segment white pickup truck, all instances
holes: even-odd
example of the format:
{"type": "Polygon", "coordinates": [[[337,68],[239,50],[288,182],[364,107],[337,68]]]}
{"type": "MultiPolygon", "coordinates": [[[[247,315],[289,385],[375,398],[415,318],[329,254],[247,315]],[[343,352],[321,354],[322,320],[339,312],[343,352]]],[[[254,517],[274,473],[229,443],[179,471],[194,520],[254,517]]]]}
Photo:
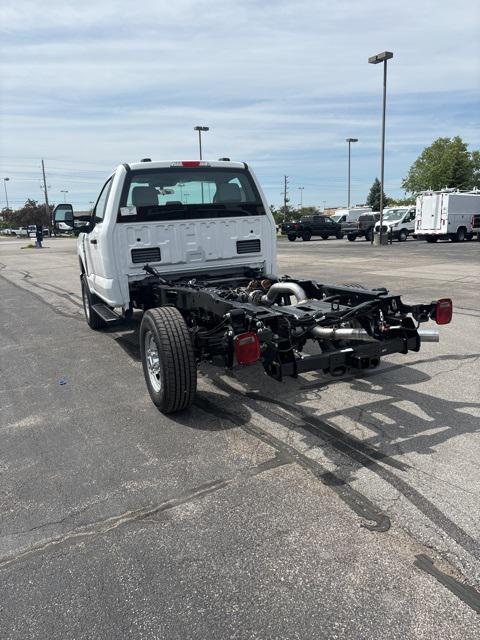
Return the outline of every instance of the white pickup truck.
{"type": "Polygon", "coordinates": [[[138,163],[120,165],[104,184],[87,225],[80,227],[75,222],[71,205],[59,205],[54,214],[55,227],[65,225],[78,231],[78,255],[85,316],[90,327],[97,330],[132,316],[134,308],[143,312],[139,333],[141,358],[147,387],[153,401],[164,414],[189,408],[195,396],[198,363],[205,360],[229,367],[261,363],[266,373],[278,380],[314,369],[337,376],[349,370],[377,367],[383,355],[396,352],[418,351],[422,340],[438,341],[438,332],[418,329],[419,323],[434,319],[439,325],[451,322],[452,300],[442,299],[426,304],[408,305],[382,287],[370,291],[358,285],[335,285],[277,275],[275,224],[264,195],[251,169],[244,163],[225,161],[152,162],[147,159],[138,163]],[[317,346],[312,355],[303,352],[307,341],[317,346]]]}

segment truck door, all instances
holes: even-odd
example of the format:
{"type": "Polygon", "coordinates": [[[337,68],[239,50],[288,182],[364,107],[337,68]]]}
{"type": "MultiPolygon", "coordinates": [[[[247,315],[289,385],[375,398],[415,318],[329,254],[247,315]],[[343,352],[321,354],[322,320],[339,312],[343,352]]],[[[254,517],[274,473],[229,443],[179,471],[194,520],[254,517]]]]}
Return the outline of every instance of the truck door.
{"type": "Polygon", "coordinates": [[[427,231],[439,231],[441,227],[441,219],[443,194],[434,193],[430,195],[424,195],[422,199],[421,209],[422,225],[422,230],[427,231]]]}
{"type": "Polygon", "coordinates": [[[92,213],[92,219],[93,229],[87,234],[85,234],[83,239],[86,258],[86,264],[85,266],[88,280],[91,291],[97,292],[101,296],[105,296],[105,287],[101,285],[106,276],[106,271],[102,256],[102,246],[107,240],[103,232],[103,221],[113,179],[113,177],[106,182],[101,191],[92,213]]]}

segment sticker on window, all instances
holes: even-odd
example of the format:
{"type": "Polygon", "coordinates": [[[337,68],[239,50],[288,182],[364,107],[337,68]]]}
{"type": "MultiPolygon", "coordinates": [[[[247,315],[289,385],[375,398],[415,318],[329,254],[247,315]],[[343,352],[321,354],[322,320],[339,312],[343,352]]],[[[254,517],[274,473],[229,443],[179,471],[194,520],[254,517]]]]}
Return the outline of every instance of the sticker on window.
{"type": "Polygon", "coordinates": [[[136,206],[126,206],[120,208],[120,214],[122,217],[125,216],[133,216],[137,214],[137,210],[136,206]]]}

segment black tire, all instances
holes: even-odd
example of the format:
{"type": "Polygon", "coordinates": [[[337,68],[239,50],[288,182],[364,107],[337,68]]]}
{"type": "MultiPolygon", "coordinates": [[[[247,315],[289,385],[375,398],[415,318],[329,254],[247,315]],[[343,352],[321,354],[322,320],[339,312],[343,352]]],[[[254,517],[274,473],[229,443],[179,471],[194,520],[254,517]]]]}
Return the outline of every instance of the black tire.
{"type": "Polygon", "coordinates": [[[474,234],[471,232],[466,234],[466,240],[469,241],[473,240],[474,234]]]}
{"type": "Polygon", "coordinates": [[[324,240],[328,240],[329,236],[328,234],[321,234],[321,238],[324,240]]]}
{"type": "Polygon", "coordinates": [[[312,235],[310,230],[304,230],[302,234],[302,240],[305,241],[310,241],[312,235]]]}
{"type": "Polygon", "coordinates": [[[147,386],[152,401],[162,413],[167,414],[184,410],[190,407],[195,397],[197,382],[197,372],[193,347],[187,326],[180,312],[175,307],[161,307],[148,310],[143,317],[140,328],[140,348],[142,365],[147,386]],[[158,363],[158,372],[155,371],[155,357],[158,363]]]}
{"type": "Polygon", "coordinates": [[[408,231],[405,229],[401,229],[399,232],[398,237],[398,241],[400,242],[404,242],[407,240],[408,236],[408,231]]]}
{"type": "Polygon", "coordinates": [[[462,242],[465,240],[466,236],[466,232],[465,228],[461,227],[460,227],[455,234],[450,234],[450,239],[451,237],[452,242],[462,242]]]}
{"type": "Polygon", "coordinates": [[[365,235],[365,239],[367,242],[371,242],[373,234],[373,231],[374,230],[370,229],[366,231],[365,235]]]}
{"type": "Polygon", "coordinates": [[[427,236],[426,239],[427,243],[436,243],[438,241],[438,237],[434,236],[427,236]]]}
{"type": "Polygon", "coordinates": [[[351,233],[347,234],[347,239],[351,242],[355,241],[357,237],[358,236],[354,233],[351,233]]]}
{"type": "Polygon", "coordinates": [[[101,302],[96,295],[91,293],[88,286],[88,282],[85,274],[81,274],[82,299],[85,316],[87,323],[92,330],[100,330],[105,328],[106,324],[102,318],[97,314],[93,308],[94,304],[101,302]]]}
{"type": "Polygon", "coordinates": [[[342,232],[338,232],[335,237],[337,238],[335,239],[343,239],[344,235],[342,232]]]}
{"type": "Polygon", "coordinates": [[[292,242],[296,241],[297,237],[297,235],[295,234],[288,234],[288,236],[287,236],[289,241],[292,242]]]}

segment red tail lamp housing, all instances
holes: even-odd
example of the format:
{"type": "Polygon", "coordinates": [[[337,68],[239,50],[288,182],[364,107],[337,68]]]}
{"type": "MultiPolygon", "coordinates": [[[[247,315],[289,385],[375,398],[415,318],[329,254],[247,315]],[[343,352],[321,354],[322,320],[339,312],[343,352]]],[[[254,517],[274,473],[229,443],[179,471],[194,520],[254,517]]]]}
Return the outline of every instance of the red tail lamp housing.
{"type": "Polygon", "coordinates": [[[234,337],[235,354],[238,364],[243,365],[249,365],[253,364],[259,360],[261,355],[260,342],[257,334],[250,332],[245,332],[234,337]]]}
{"type": "Polygon", "coordinates": [[[444,325],[450,323],[452,318],[453,309],[452,300],[447,298],[437,300],[435,307],[435,320],[438,325],[444,325]]]}

